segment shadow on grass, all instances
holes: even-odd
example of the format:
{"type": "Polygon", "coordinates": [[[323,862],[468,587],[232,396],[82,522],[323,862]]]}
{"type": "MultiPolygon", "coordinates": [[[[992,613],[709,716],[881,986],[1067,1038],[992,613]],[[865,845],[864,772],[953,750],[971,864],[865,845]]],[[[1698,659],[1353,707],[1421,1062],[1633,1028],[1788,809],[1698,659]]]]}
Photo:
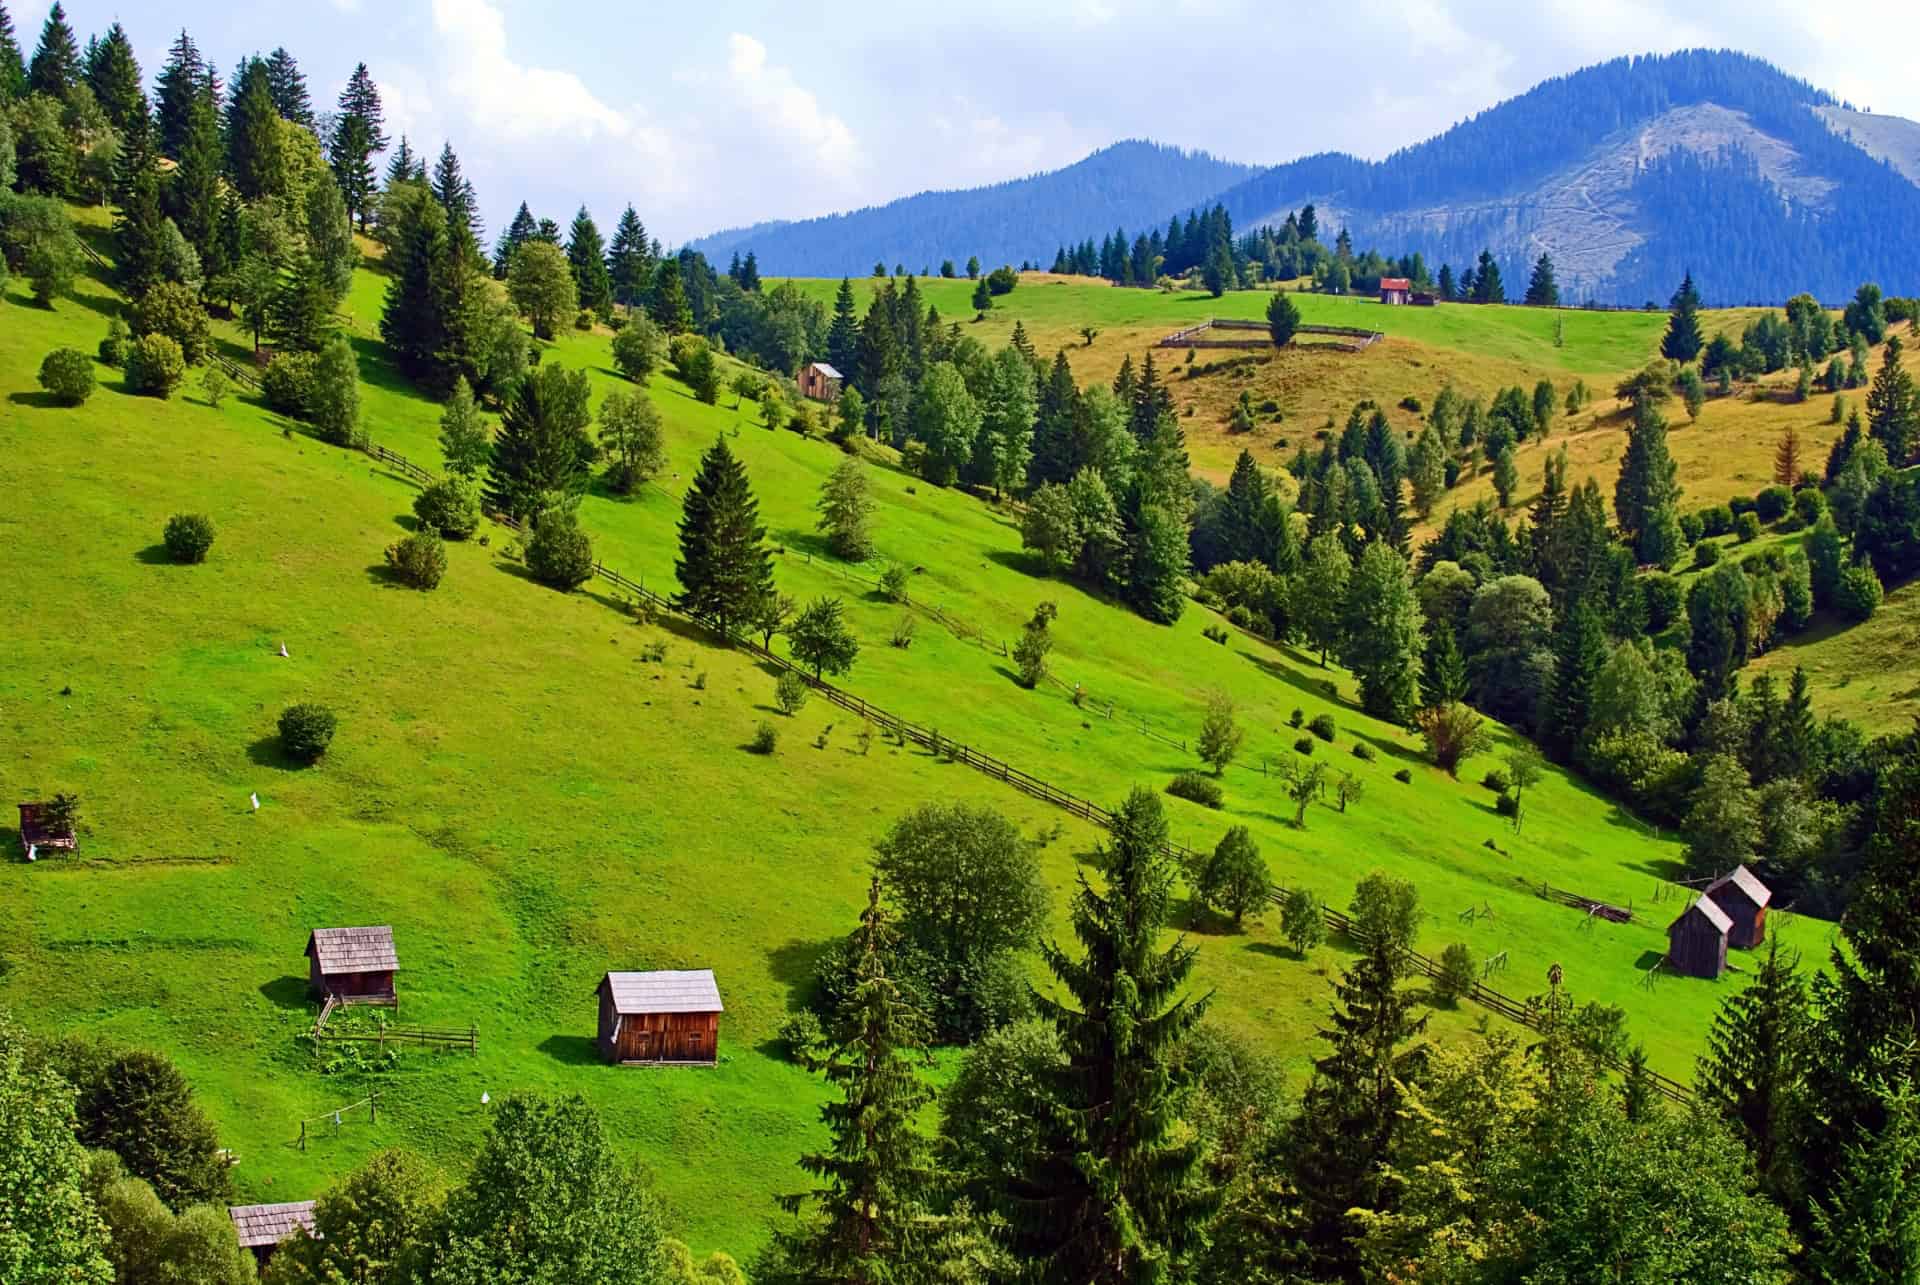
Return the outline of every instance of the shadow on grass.
{"type": "Polygon", "coordinates": [[[986,559],[1013,572],[1037,579],[1048,579],[1043,563],[1038,556],[1022,550],[994,549],[986,552],[986,559]]]}
{"type": "Polygon", "coordinates": [[[156,543],[136,551],[135,560],[143,565],[156,566],[171,566],[178,565],[173,558],[164,543],[156,543]]]}
{"type": "Polygon", "coordinates": [[[1276,659],[1249,650],[1237,652],[1267,675],[1280,681],[1300,692],[1344,708],[1352,708],[1337,694],[1337,688],[1329,692],[1328,685],[1332,679],[1312,679],[1276,659]]]}
{"type": "Polygon", "coordinates": [[[304,976],[286,975],[264,984],[258,988],[261,995],[278,1007],[289,1009],[304,1009],[310,1007],[310,980],[304,976]]]}
{"type": "Polygon", "coordinates": [[[816,969],[821,956],[836,944],[836,938],[810,940],[793,939],[766,952],[769,969],[774,979],[788,988],[788,1011],[798,1011],[804,1008],[813,988],[816,969]]]}
{"type": "Polygon", "coordinates": [[[47,391],[20,391],[9,394],[8,401],[13,404],[40,409],[53,409],[62,407],[64,403],[47,391]]]}
{"type": "Polygon", "coordinates": [[[393,517],[394,524],[407,532],[416,533],[422,529],[422,525],[419,519],[411,514],[398,514],[393,517]]]}
{"type": "Polygon", "coordinates": [[[1686,873],[1684,865],[1679,860],[1653,858],[1630,864],[1627,869],[1643,872],[1663,881],[1676,882],[1684,878],[1686,873]]]}
{"type": "Polygon", "coordinates": [[[308,766],[286,754],[277,733],[256,738],[248,747],[248,758],[254,765],[290,772],[301,772],[308,766]]]}
{"type": "Polygon", "coordinates": [[[1635,969],[1643,973],[1661,964],[1666,958],[1665,952],[1649,949],[1641,952],[1635,962],[1635,969]]]}
{"type": "Polygon", "coordinates": [[[1291,948],[1272,943],[1255,941],[1246,944],[1245,949],[1251,953],[1257,954],[1287,961],[1293,963],[1305,963],[1308,955],[1296,952],[1291,948]]]}
{"type": "Polygon", "coordinates": [[[601,1059],[596,1039],[592,1036],[556,1034],[549,1036],[538,1044],[539,1051],[558,1062],[571,1066],[581,1066],[599,1063],[601,1059]]]}

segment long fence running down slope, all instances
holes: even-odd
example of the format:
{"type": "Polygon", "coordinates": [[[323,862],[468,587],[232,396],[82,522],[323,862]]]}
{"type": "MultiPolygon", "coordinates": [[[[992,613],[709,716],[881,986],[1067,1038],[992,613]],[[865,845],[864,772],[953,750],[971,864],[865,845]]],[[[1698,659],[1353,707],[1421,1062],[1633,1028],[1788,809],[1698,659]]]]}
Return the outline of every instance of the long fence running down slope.
{"type": "MultiPolygon", "coordinates": [[[[634,602],[701,627],[778,672],[793,672],[824,699],[894,737],[901,746],[912,744],[981,773],[1098,826],[1111,829],[1113,818],[1109,810],[970,746],[938,730],[902,718],[814,676],[800,666],[745,637],[726,635],[711,621],[687,613],[671,599],[595,559],[593,576],[632,596],[634,602]]],[[[1463,998],[1530,1028],[1538,1029],[1539,1015],[1533,1007],[1477,981],[1463,998]]],[[[399,474],[423,483],[433,480],[433,473],[397,453],[370,442],[364,452],[399,474]]],[[[1646,1073],[1654,1089],[1677,1103],[1690,1102],[1691,1092],[1686,1085],[1651,1070],[1646,1073]]],[[[1329,927],[1352,941],[1364,942],[1348,914],[1324,903],[1320,908],[1329,927]]],[[[1184,870],[1198,869],[1205,859],[1201,852],[1170,840],[1164,852],[1184,870]]],[[[1430,979],[1442,976],[1438,962],[1410,948],[1406,953],[1412,970],[1430,979]]],[[[504,515],[492,514],[493,519],[524,537],[528,527],[504,515]]],[[[1277,907],[1291,894],[1287,889],[1275,885],[1271,897],[1277,907]]],[[[1623,1061],[1609,1057],[1606,1062],[1617,1071],[1626,1070],[1623,1061]]]]}

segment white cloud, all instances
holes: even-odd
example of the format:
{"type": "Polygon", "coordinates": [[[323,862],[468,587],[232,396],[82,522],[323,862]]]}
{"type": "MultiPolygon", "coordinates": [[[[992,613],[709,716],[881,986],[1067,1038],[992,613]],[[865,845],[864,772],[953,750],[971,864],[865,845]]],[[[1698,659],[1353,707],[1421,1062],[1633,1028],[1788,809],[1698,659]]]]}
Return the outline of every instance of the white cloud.
{"type": "Polygon", "coordinates": [[[769,65],[766,45],[752,36],[736,32],[728,37],[729,53],[727,68],[730,86],[741,105],[760,117],[772,129],[805,149],[815,162],[841,178],[851,177],[861,165],[861,155],[851,130],[841,118],[825,109],[814,94],[797,83],[789,69],[769,65]]]}

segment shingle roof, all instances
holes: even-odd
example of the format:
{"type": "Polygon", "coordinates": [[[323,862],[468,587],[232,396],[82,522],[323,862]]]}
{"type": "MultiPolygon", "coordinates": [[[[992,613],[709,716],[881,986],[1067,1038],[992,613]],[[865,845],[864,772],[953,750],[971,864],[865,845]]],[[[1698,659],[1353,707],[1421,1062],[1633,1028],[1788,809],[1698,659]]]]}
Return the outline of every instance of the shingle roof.
{"type": "Polygon", "coordinates": [[[1703,894],[1676,920],[1676,924],[1685,918],[1686,914],[1698,910],[1718,931],[1727,932],[1732,926],[1732,920],[1711,898],[1703,894]]]}
{"type": "Polygon", "coordinates": [[[1705,891],[1710,896],[1728,886],[1735,887],[1757,907],[1765,907],[1770,903],[1771,891],[1742,864],[1729,874],[1709,884],[1705,891]]]}
{"type": "Polygon", "coordinates": [[[713,972],[702,970],[635,972],[607,972],[601,987],[610,987],[616,1013],[624,1015],[679,1012],[702,1013],[724,1011],[713,972]]]}
{"type": "Polygon", "coordinates": [[[241,1246],[247,1248],[276,1245],[298,1228],[304,1227],[311,1234],[314,1228],[314,1201],[229,1207],[228,1212],[241,1246]]]}
{"type": "Polygon", "coordinates": [[[398,965],[390,925],[373,927],[327,928],[313,930],[308,947],[309,954],[316,953],[323,975],[397,971],[398,965]]]}
{"type": "Polygon", "coordinates": [[[829,378],[838,379],[843,378],[840,373],[832,366],[824,362],[815,362],[810,364],[812,368],[829,378]]]}

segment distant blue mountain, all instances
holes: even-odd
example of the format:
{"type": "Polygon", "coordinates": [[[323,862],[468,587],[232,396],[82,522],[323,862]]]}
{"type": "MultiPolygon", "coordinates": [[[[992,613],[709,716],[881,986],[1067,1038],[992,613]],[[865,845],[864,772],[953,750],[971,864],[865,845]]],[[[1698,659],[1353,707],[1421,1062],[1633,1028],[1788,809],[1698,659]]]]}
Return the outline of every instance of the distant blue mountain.
{"type": "Polygon", "coordinates": [[[936,269],[944,258],[960,264],[977,255],[985,268],[1051,256],[1059,242],[1082,237],[1089,229],[1157,223],[1255,174],[1256,168],[1145,141],[1130,140],[1110,146],[1062,169],[975,189],[923,193],[874,207],[804,221],[776,222],[718,232],[690,244],[717,262],[752,249],[763,275],[866,275],[876,261],[913,270],[936,269]]]}

